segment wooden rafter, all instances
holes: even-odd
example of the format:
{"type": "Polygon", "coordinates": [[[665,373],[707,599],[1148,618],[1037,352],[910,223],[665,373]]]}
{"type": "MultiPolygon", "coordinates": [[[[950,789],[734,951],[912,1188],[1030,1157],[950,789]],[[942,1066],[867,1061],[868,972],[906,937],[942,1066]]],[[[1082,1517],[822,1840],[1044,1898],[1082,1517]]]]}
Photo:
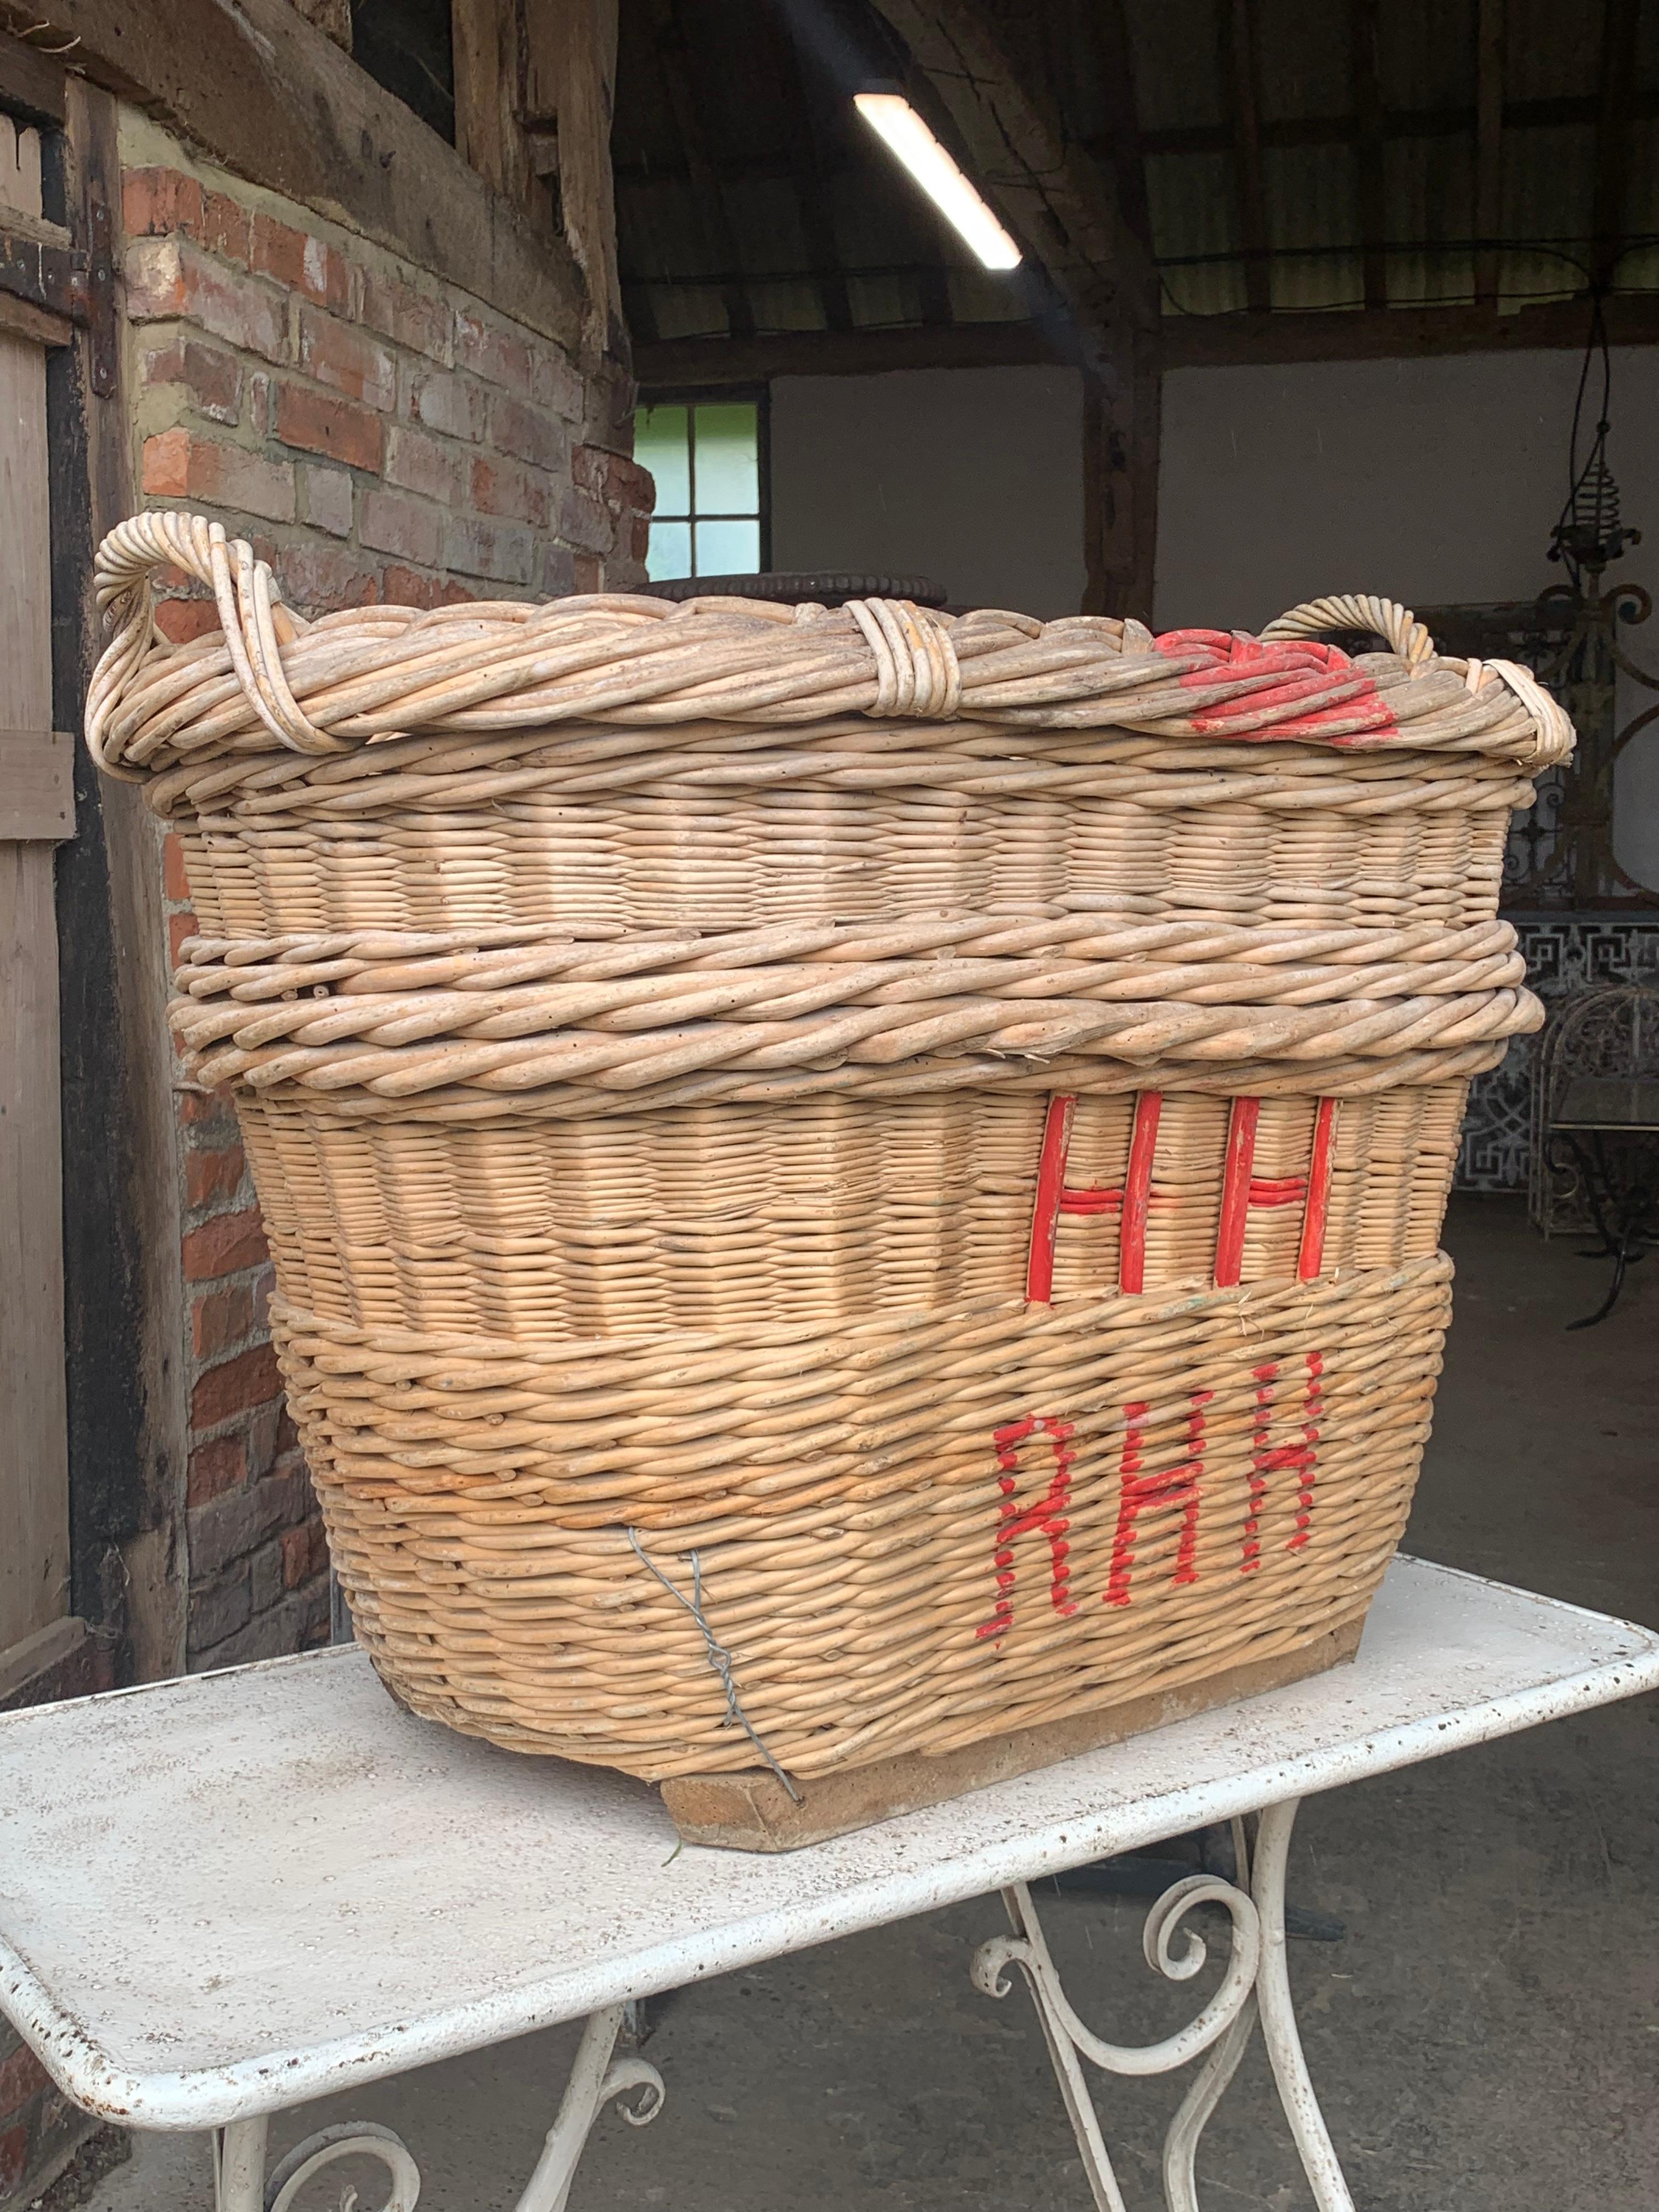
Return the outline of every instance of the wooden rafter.
{"type": "Polygon", "coordinates": [[[957,325],[946,329],[911,326],[853,330],[846,332],[793,331],[758,336],[740,341],[725,337],[674,339],[635,347],[635,368],[641,387],[653,390],[765,383],[775,378],[799,374],[870,374],[926,368],[1024,365],[1054,362],[1057,356],[1035,325],[1024,321],[957,325]]]}
{"type": "MultiPolygon", "coordinates": [[[[1356,113],[1261,118],[1259,135],[1264,150],[1358,145],[1363,133],[1356,113]]],[[[1377,124],[1384,141],[1468,139],[1475,123],[1474,111],[1468,104],[1407,109],[1381,107],[1377,124]]],[[[1503,102],[1504,132],[1595,125],[1602,110],[1600,96],[1571,94],[1503,102]]],[[[1139,141],[1142,156],[1229,152],[1233,143],[1229,128],[1206,124],[1144,130],[1139,141]]],[[[716,172],[725,183],[789,177],[792,161],[784,155],[757,154],[717,162],[716,172]]],[[[1638,86],[1630,89],[1623,106],[1626,124],[1659,119],[1659,89],[1638,86]]],[[[618,164],[617,176],[623,180],[687,174],[683,163],[618,164]]],[[[1115,149],[1096,145],[1088,150],[1109,167],[1115,165],[1115,149]]]]}
{"type": "Polygon", "coordinates": [[[752,307],[741,273],[742,261],[693,88],[691,54],[676,0],[653,0],[653,21],[664,82],[682,142],[708,256],[717,271],[729,279],[721,290],[730,333],[734,337],[751,337],[755,327],[752,307]]]}
{"type": "Polygon", "coordinates": [[[1238,207],[1239,238],[1243,258],[1247,304],[1251,311],[1266,311],[1271,305],[1271,276],[1252,0],[1223,0],[1224,80],[1228,88],[1232,119],[1232,149],[1238,207]]]}
{"type": "Polygon", "coordinates": [[[1389,300],[1388,264],[1383,248],[1387,234],[1384,161],[1385,136],[1379,59],[1381,26],[1379,0],[1353,0],[1351,21],[1353,96],[1357,123],[1357,202],[1361,246],[1364,303],[1367,309],[1386,309],[1389,300]]]}
{"type": "Polygon", "coordinates": [[[1015,60],[989,10],[976,0],[876,0],[908,49],[917,85],[952,126],[976,182],[1035,262],[1069,320],[1085,377],[1087,604],[1093,611],[1149,616],[1155,515],[1151,493],[1157,472],[1159,295],[1150,249],[1125,218],[1110,173],[1067,131],[1039,74],[1015,60]]]}
{"type": "Polygon", "coordinates": [[[1495,306],[1499,290],[1502,257],[1496,245],[1502,228],[1502,161],[1504,111],[1504,93],[1505,0],[1480,0],[1477,37],[1476,235],[1482,243],[1476,254],[1475,286],[1477,305],[1495,306]]]}
{"type": "MultiPolygon", "coordinates": [[[[1327,147],[1357,143],[1362,133],[1358,116],[1350,112],[1314,116],[1264,118],[1261,125],[1261,143],[1267,149],[1327,147]]],[[[1382,136],[1386,140],[1468,138],[1471,128],[1472,107],[1468,102],[1403,108],[1383,106],[1379,115],[1382,136]]],[[[1553,129],[1594,125],[1601,111],[1599,95],[1573,94],[1504,101],[1504,118],[1506,130],[1553,129]]],[[[1212,153],[1231,149],[1231,131],[1224,126],[1204,124],[1165,126],[1146,131],[1143,143],[1147,155],[1212,153]]],[[[1636,87],[1629,89],[1625,112],[1629,121],[1659,118],[1659,88],[1636,87]]]]}
{"type": "Polygon", "coordinates": [[[854,326],[847,282],[840,271],[841,255],[826,174],[795,47],[776,10],[766,11],[772,55],[786,116],[795,125],[787,133],[787,168],[795,192],[804,235],[817,276],[815,286],[827,330],[846,332],[854,326]]]}
{"type": "Polygon", "coordinates": [[[1108,178],[1091,155],[1068,137],[1041,88],[1027,82],[1011,59],[987,13],[973,0],[877,0],[908,46],[917,73],[955,130],[975,177],[1012,231],[1043,269],[1076,325],[1084,351],[1113,380],[1118,373],[1105,335],[1115,322],[1155,326],[1158,311],[1157,278],[1152,262],[1121,217],[1108,178]]]}
{"type": "Polygon", "coordinates": [[[1158,432],[1159,300],[1157,273],[1146,240],[1127,219],[1111,175],[1068,133],[1037,67],[1018,63],[981,0],[878,0],[878,5],[907,44],[914,69],[955,129],[978,184],[1039,266],[1070,317],[1085,376],[1086,604],[1092,611],[1150,617],[1158,432]]]}
{"type": "MultiPolygon", "coordinates": [[[[1459,354],[1564,349],[1583,351],[1586,319],[1582,301],[1563,300],[1502,314],[1489,307],[1453,305],[1346,313],[1319,312],[1168,317],[1163,338],[1165,368],[1420,357],[1459,354]]],[[[1631,294],[1610,298],[1604,305],[1609,340],[1612,344],[1659,344],[1659,294],[1631,294]]]]}
{"type": "Polygon", "coordinates": [[[1098,56],[1098,90],[1108,142],[1103,152],[1115,174],[1118,205],[1124,225],[1149,259],[1152,254],[1152,228],[1144,145],[1135,96],[1133,52],[1124,0],[1077,0],[1077,4],[1092,21],[1098,56]]]}
{"type": "Polygon", "coordinates": [[[1596,133],[1596,176],[1594,208],[1594,280],[1598,286],[1607,284],[1614,276],[1624,232],[1624,205],[1629,136],[1628,121],[1631,81],[1634,70],[1640,0],[1606,0],[1596,133]]]}

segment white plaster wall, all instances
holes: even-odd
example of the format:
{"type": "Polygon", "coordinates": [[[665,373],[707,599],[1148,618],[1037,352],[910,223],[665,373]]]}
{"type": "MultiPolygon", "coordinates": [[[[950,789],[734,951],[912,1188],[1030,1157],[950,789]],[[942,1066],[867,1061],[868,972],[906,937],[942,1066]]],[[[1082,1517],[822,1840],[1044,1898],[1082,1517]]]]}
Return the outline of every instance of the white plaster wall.
{"type": "MultiPolygon", "coordinates": [[[[1539,352],[1396,362],[1176,370],[1164,379],[1156,608],[1158,625],[1258,628],[1289,605],[1334,590],[1370,590],[1416,605],[1526,599],[1564,575],[1545,556],[1567,485],[1567,443],[1580,360],[1575,352],[1539,352]]],[[[1628,520],[1645,528],[1644,542],[1609,574],[1659,592],[1659,443],[1650,428],[1659,413],[1659,348],[1614,352],[1610,457],[1628,520]]],[[[1638,879],[1659,887],[1659,732],[1638,738],[1620,763],[1618,797],[1619,858],[1638,879]]],[[[1637,656],[1659,670],[1659,617],[1630,639],[1637,656]]],[[[1592,380],[1590,421],[1600,386],[1592,380]]]]}
{"type": "Polygon", "coordinates": [[[772,565],[781,571],[836,568],[932,576],[953,604],[1010,607],[1046,618],[1078,611],[1085,586],[1081,377],[1068,368],[1036,366],[910,371],[872,376],[781,378],[771,385],[772,565]]]}

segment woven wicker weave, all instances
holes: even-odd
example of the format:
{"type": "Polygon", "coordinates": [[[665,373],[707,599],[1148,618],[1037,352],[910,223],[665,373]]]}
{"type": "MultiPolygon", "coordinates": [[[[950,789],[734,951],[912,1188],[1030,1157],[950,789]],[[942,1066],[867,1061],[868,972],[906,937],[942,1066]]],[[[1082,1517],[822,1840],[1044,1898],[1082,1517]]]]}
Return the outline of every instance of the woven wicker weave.
{"type": "Polygon", "coordinates": [[[1496,900],[1507,820],[1572,733],[1524,670],[1440,659],[1414,618],[1389,602],[1344,597],[1295,611],[1259,639],[855,601],[842,611],[621,597],[298,618],[247,549],[199,520],[146,514],[106,541],[99,580],[114,632],[88,701],[88,742],[107,771],[137,777],[183,840],[201,934],[185,947],[173,1020],[196,1079],[232,1086],[277,1263],[277,1350],[359,1631],[388,1684],[414,1708],[501,1742],[665,1776],[777,1764],[802,1778],[1118,1703],[1306,1644],[1364,1613],[1403,1524],[1428,1424],[1451,1272],[1437,1245],[1467,1083],[1540,1018],[1496,900]],[[171,564],[212,586],[223,631],[175,648],[154,631],[149,576],[171,564]],[[1374,630],[1393,649],[1352,659],[1321,636],[1374,630]]]}

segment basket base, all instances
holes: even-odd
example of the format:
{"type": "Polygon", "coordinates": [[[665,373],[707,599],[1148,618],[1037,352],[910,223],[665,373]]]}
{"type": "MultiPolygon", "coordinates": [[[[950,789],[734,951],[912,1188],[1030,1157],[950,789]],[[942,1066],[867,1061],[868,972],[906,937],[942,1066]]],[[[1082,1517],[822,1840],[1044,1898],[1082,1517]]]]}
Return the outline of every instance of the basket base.
{"type": "Polygon", "coordinates": [[[1172,1691],[1154,1692],[1091,1712],[1000,1734],[939,1756],[906,1753],[798,1784],[799,1802],[793,1802],[778,1779],[763,1771],[677,1778],[660,1784],[661,1796],[684,1842],[757,1852],[783,1852],[824,1841],[1123,1740],[1210,1709],[1267,1692],[1322,1672],[1356,1656],[1364,1622],[1362,1615],[1290,1650],[1229,1668],[1172,1691]]]}

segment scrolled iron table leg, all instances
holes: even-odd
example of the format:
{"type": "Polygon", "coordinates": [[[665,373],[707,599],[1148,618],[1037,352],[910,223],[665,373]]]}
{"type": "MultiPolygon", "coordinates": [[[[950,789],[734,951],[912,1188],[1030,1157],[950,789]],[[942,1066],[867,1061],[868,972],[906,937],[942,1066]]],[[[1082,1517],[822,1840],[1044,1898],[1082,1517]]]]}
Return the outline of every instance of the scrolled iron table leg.
{"type": "Polygon", "coordinates": [[[1234,1824],[1240,1882],[1200,1874],[1173,1885],[1151,1908],[1142,1938],[1148,1966],[1170,1980],[1188,1980],[1200,1972],[1208,1954],[1204,1940],[1182,1923],[1200,1904],[1220,1905],[1231,1922],[1228,1963],[1219,1988],[1188,2027],[1156,2044],[1127,2047],[1108,2043],[1087,2028],[1066,2000],[1028,1887],[1022,1883],[1002,1893],[1012,1933],[982,1944],[972,1964],[975,1984],[994,1998],[1008,1994],[1011,1966],[1023,1972],[1032,1995],[1097,2212],[1125,2212],[1124,2201],[1090,2095],[1083,2059],[1105,2072],[1135,2077],[1164,2073],[1209,2054],[1167,2131],[1163,2163],[1164,2193],[1170,2212],[1199,2212],[1194,2164],[1199,2139],[1244,2054],[1259,2018],[1280,2100],[1319,2212],[1353,2212],[1353,2204],[1311,2087],[1297,2027],[1286,1969],[1284,1893],[1289,1840],[1297,1808],[1295,1801],[1267,1809],[1258,1819],[1252,1872],[1242,1823],[1234,1824]]]}
{"type": "Polygon", "coordinates": [[[659,2112],[666,2093],[658,2069],[635,2055],[617,2059],[613,2054],[626,2009],[620,2003],[593,2014],[587,2020],[562,2101],[537,2167],[515,2212],[565,2212],[571,2183],[591,2129],[605,2104],[636,2088],[643,2093],[635,2106],[622,2107],[626,2119],[635,2127],[647,2124],[659,2112]]]}
{"type": "MultiPolygon", "coordinates": [[[[405,2146],[393,2131],[371,2124],[348,2124],[323,2130],[301,2143],[265,2178],[268,2118],[261,2116],[229,2125],[214,2136],[214,2171],[216,2212],[291,2212],[304,2186],[327,2166],[348,2157],[375,2159],[386,2171],[391,2193],[373,2212],[415,2212],[422,2185],[417,2166],[405,2146]]],[[[566,2212],[572,2180],[592,2126],[606,2104],[636,2089],[643,2093],[636,2105],[622,2108],[631,2125],[645,2125],[657,2115],[666,2094],[659,2073],[640,2057],[614,2056],[625,2008],[618,2004],[595,2014],[587,2020],[560,2106],[539,2160],[516,2212],[566,2212]]]]}
{"type": "Polygon", "coordinates": [[[1612,1256],[1615,1264],[1608,1291],[1596,1311],[1565,1325],[1570,1333],[1596,1326],[1609,1316],[1620,1298],[1629,1263],[1643,1256],[1642,1247],[1650,1236],[1649,1223],[1659,1198],[1649,1185],[1634,1180],[1620,1197],[1608,1164],[1602,1133],[1593,1132],[1591,1151],[1587,1152],[1574,1133],[1564,1133],[1602,1243],[1583,1257],[1612,1256]],[[1609,1219],[1610,1211],[1618,1214],[1617,1236],[1609,1219]]]}

